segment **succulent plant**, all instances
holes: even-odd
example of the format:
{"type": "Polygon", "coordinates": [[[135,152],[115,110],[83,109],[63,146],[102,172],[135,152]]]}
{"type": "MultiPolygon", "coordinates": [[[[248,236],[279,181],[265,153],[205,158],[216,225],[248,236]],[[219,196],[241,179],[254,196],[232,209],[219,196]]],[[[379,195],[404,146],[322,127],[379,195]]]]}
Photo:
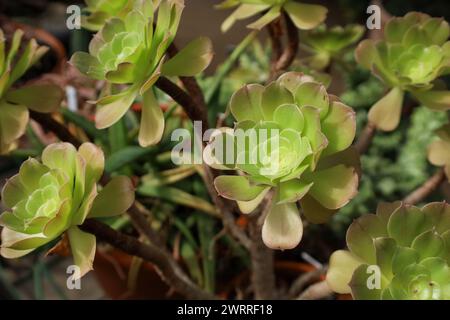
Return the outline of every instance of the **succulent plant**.
{"type": "Polygon", "coordinates": [[[215,187],[222,197],[237,201],[239,207],[243,213],[250,213],[261,203],[269,191],[273,189],[274,197],[262,230],[263,241],[269,248],[284,249],[294,248],[301,241],[303,226],[297,206],[298,201],[306,218],[313,223],[321,223],[327,221],[329,217],[348,202],[357,193],[359,157],[351,146],[355,133],[355,115],[353,110],[339,101],[337,97],[328,95],[324,86],[299,73],[291,72],[283,75],[277,80],[264,87],[258,84],[246,85],[235,93],[230,100],[230,110],[237,122],[234,129],[224,128],[212,136],[210,143],[205,149],[204,156],[206,162],[214,167],[222,169],[238,170],[242,175],[225,175],[215,178],[215,187]]]}
{"type": "Polygon", "coordinates": [[[382,130],[387,131],[395,130],[400,120],[401,110],[405,91],[409,92],[426,107],[436,110],[448,110],[450,106],[450,91],[447,91],[441,82],[436,81],[439,76],[450,73],[450,42],[447,41],[450,31],[448,23],[441,18],[433,18],[423,13],[411,12],[402,17],[395,17],[386,23],[383,40],[378,42],[368,39],[361,42],[356,51],[356,58],[359,64],[370,70],[390,88],[389,92],[372,107],[369,113],[369,120],[382,130]]]}
{"type": "Polygon", "coordinates": [[[347,232],[347,245],[350,250],[340,250],[333,253],[331,257],[327,280],[331,288],[338,293],[351,293],[354,299],[435,300],[450,300],[450,207],[446,202],[428,204],[421,208],[396,202],[394,203],[383,203],[378,206],[376,215],[372,214],[363,215],[352,223],[347,232]]]}
{"type": "Polygon", "coordinates": [[[322,25],[317,28],[303,32],[302,37],[302,42],[313,55],[307,58],[308,64],[315,69],[323,69],[329,65],[331,58],[336,57],[343,53],[343,50],[360,40],[364,33],[364,29],[362,25],[351,24],[343,27],[339,26],[335,26],[327,29],[326,25],[322,25]]]}
{"type": "Polygon", "coordinates": [[[15,31],[7,51],[6,37],[0,28],[0,154],[4,154],[10,151],[14,148],[15,141],[25,133],[29,118],[29,113],[28,109],[43,113],[55,111],[59,107],[63,97],[63,92],[59,87],[51,84],[39,84],[27,85],[18,89],[12,87],[25,73],[30,68],[48,51],[47,47],[38,45],[36,40],[32,39],[22,48],[23,31],[19,30],[15,31]],[[18,49],[23,49],[20,55],[18,49]]]}
{"type": "Polygon", "coordinates": [[[263,13],[262,17],[246,27],[259,30],[279,17],[284,10],[298,29],[307,30],[314,28],[325,20],[327,12],[327,8],[319,5],[307,4],[297,2],[293,0],[226,0],[216,7],[224,10],[225,9],[237,7],[234,11],[223,23],[221,27],[222,31],[226,32],[233,26],[236,21],[249,18],[261,13],[263,13]]]}
{"type": "Polygon", "coordinates": [[[437,130],[437,134],[440,139],[432,142],[428,149],[428,158],[431,163],[437,166],[443,166],[447,178],[450,183],[450,123],[444,125],[439,129],[437,130]]]}
{"type": "Polygon", "coordinates": [[[104,167],[104,156],[102,150],[90,143],[83,144],[78,150],[69,143],[55,143],[47,147],[42,154],[42,162],[32,158],[23,163],[18,174],[8,180],[1,193],[3,206],[8,209],[0,217],[0,226],[2,226],[0,254],[6,258],[17,258],[25,255],[65,234],[69,241],[75,264],[80,267],[80,276],[91,270],[96,246],[95,236],[80,230],[78,226],[82,224],[86,218],[104,217],[122,214],[130,207],[134,200],[134,194],[133,185],[128,177],[115,177],[103,188],[98,192],[97,184],[103,173],[104,167]]]}
{"type": "Polygon", "coordinates": [[[112,94],[107,94],[97,101],[96,125],[100,130],[109,127],[118,121],[128,110],[136,98],[141,97],[143,101],[139,139],[141,146],[147,146],[157,143],[161,138],[164,128],[164,119],[163,114],[155,98],[152,87],[161,75],[170,76],[192,76],[204,70],[212,59],[212,47],[209,39],[202,37],[195,39],[169,60],[165,62],[166,52],[176,34],[184,4],[183,0],[168,0],[160,2],[159,6],[151,1],[134,1],[132,9],[123,17],[114,17],[108,20],[103,27],[95,36],[89,45],[89,53],[78,52],[73,55],[71,62],[84,74],[94,79],[105,80],[112,88],[112,94]],[[122,91],[116,94],[117,87],[125,84],[129,86],[122,91]],[[153,20],[157,9],[157,21],[153,20]]]}

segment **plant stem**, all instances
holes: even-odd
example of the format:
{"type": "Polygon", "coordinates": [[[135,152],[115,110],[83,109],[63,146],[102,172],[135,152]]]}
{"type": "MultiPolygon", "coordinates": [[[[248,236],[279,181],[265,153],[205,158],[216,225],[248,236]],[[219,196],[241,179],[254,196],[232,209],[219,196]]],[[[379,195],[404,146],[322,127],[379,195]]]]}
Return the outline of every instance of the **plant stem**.
{"type": "Polygon", "coordinates": [[[203,290],[190,280],[172,256],[164,250],[162,250],[159,246],[151,244],[145,244],[133,237],[123,234],[96,220],[89,219],[80,227],[85,231],[94,234],[97,238],[106,242],[130,255],[139,257],[155,265],[158,269],[163,279],[178,292],[190,299],[210,300],[217,298],[213,295],[203,290]]]}
{"type": "Polygon", "coordinates": [[[354,146],[359,153],[361,155],[365,153],[369,148],[374,137],[376,132],[376,128],[374,124],[370,122],[368,122],[361,132],[361,133],[354,146]]]}
{"type": "Polygon", "coordinates": [[[407,204],[416,204],[422,201],[429,195],[436,190],[445,179],[445,174],[443,169],[440,169],[432,176],[419,187],[403,199],[403,202],[407,204]]]}

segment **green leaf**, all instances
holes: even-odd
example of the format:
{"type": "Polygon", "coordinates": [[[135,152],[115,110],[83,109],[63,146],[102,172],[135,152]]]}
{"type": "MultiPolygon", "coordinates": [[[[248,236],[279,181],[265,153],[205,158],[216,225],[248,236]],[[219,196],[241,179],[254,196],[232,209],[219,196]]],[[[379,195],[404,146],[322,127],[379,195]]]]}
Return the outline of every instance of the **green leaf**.
{"type": "Polygon", "coordinates": [[[134,187],[130,179],[124,176],[119,176],[111,179],[111,180],[98,194],[93,203],[92,207],[88,216],[91,218],[98,217],[103,217],[116,216],[125,213],[132,205],[135,199],[134,191],[134,187]]]}
{"type": "Polygon", "coordinates": [[[99,80],[105,80],[105,71],[100,63],[97,58],[94,57],[87,53],[83,52],[75,52],[68,63],[72,64],[75,67],[82,73],[91,78],[99,80]]]}
{"type": "Polygon", "coordinates": [[[277,200],[277,204],[279,204],[291,202],[295,202],[303,198],[307,194],[311,187],[312,187],[313,183],[306,183],[301,180],[297,179],[293,179],[288,181],[280,183],[278,189],[277,200]]]}
{"type": "Polygon", "coordinates": [[[335,292],[342,294],[347,294],[351,292],[349,285],[351,279],[354,272],[362,262],[361,260],[350,252],[346,250],[339,250],[332,253],[330,258],[328,272],[327,270],[326,280],[331,289],[335,292]]]}
{"type": "Polygon", "coordinates": [[[331,217],[331,216],[337,212],[337,210],[333,210],[326,208],[322,205],[315,199],[311,196],[307,194],[300,201],[301,208],[303,209],[303,213],[309,222],[318,224],[327,222],[331,217]]]}
{"type": "Polygon", "coordinates": [[[64,98],[64,93],[62,89],[58,86],[50,84],[45,84],[41,85],[33,85],[24,87],[20,89],[9,91],[6,97],[7,100],[14,103],[24,105],[30,109],[37,112],[44,113],[54,112],[60,108],[61,103],[64,98]]]}
{"type": "Polygon", "coordinates": [[[204,70],[210,63],[213,57],[213,51],[211,39],[204,37],[199,37],[192,41],[181,50],[172,58],[162,65],[162,74],[166,76],[195,76],[204,70]]]}
{"type": "Polygon", "coordinates": [[[290,104],[294,103],[293,95],[283,86],[278,82],[273,82],[268,85],[264,90],[261,101],[261,107],[265,120],[273,120],[273,114],[276,109],[280,106],[284,104],[290,104]]]}
{"type": "Polygon", "coordinates": [[[231,112],[238,122],[239,121],[250,120],[256,122],[263,120],[263,116],[261,108],[262,95],[264,91],[264,86],[257,84],[250,84],[252,85],[247,85],[235,92],[231,98],[230,103],[230,108],[231,112]]]}
{"type": "Polygon", "coordinates": [[[269,11],[268,11],[260,18],[256,21],[246,26],[249,28],[252,29],[260,30],[273,21],[273,20],[277,19],[280,15],[281,6],[277,5],[276,6],[272,6],[269,11]]]}
{"type": "Polygon", "coordinates": [[[368,281],[370,276],[375,276],[368,272],[369,265],[363,264],[358,267],[353,274],[350,284],[351,289],[353,298],[357,300],[380,300],[381,296],[381,289],[373,288],[369,290],[368,281]]]}
{"type": "Polygon", "coordinates": [[[314,183],[310,190],[310,194],[325,207],[329,209],[336,209],[340,208],[350,201],[357,193],[358,181],[358,177],[354,168],[343,166],[345,165],[337,165],[337,166],[314,172],[311,175],[310,181],[314,183]]]}
{"type": "Polygon", "coordinates": [[[9,144],[13,142],[25,133],[29,118],[29,114],[27,108],[21,105],[14,105],[0,100],[0,145],[5,144],[9,144]]]}
{"type": "Polygon", "coordinates": [[[291,1],[287,1],[283,7],[286,11],[294,23],[299,29],[306,30],[313,29],[325,20],[328,11],[326,7],[318,5],[307,4],[291,1]]]}
{"type": "Polygon", "coordinates": [[[214,185],[217,191],[222,197],[233,200],[246,201],[250,201],[255,199],[265,188],[265,186],[252,185],[247,177],[243,176],[218,176],[214,181],[214,185]]]}
{"type": "Polygon", "coordinates": [[[386,228],[378,216],[372,214],[368,214],[362,216],[353,222],[348,229],[346,237],[348,247],[353,254],[359,257],[364,261],[370,264],[375,264],[376,260],[375,239],[381,237],[388,237],[386,228]]]}
{"type": "Polygon", "coordinates": [[[128,110],[133,102],[137,96],[137,90],[132,88],[129,89],[121,93],[110,97],[114,100],[105,104],[99,104],[96,114],[96,127],[99,129],[103,129],[107,128],[111,126],[121,119],[128,110]]]}
{"type": "Polygon", "coordinates": [[[295,95],[295,100],[299,106],[311,106],[319,110],[320,116],[322,118],[328,113],[329,105],[329,99],[328,95],[324,86],[318,83],[314,82],[304,82],[299,85],[296,90],[295,95]]]}
{"type": "Polygon", "coordinates": [[[102,177],[105,165],[105,160],[103,152],[100,148],[95,145],[91,143],[84,143],[79,147],[78,152],[84,160],[86,165],[86,189],[90,190],[92,185],[96,183],[102,177]]]}
{"type": "Polygon", "coordinates": [[[227,17],[224,21],[221,26],[221,31],[224,33],[228,31],[234,24],[237,20],[245,19],[253,16],[260,12],[264,11],[265,10],[270,7],[270,5],[264,4],[242,4],[232,12],[232,14],[227,17]]]}
{"type": "Polygon", "coordinates": [[[444,111],[450,109],[450,91],[446,91],[430,90],[431,91],[418,92],[414,92],[414,96],[420,101],[420,103],[431,109],[439,111],[444,111]]]}
{"type": "Polygon", "coordinates": [[[287,203],[285,204],[273,204],[264,222],[262,230],[262,238],[266,246],[273,249],[294,249],[299,243],[303,234],[303,224],[299,212],[295,203],[287,203]]]}
{"type": "Polygon", "coordinates": [[[153,145],[158,143],[161,139],[164,132],[165,121],[164,120],[164,115],[159,104],[154,95],[153,91],[150,89],[145,92],[143,98],[141,119],[141,123],[139,133],[139,142],[140,146],[145,147],[153,145]]]}
{"type": "Polygon", "coordinates": [[[404,97],[404,93],[399,87],[395,87],[389,91],[389,93],[382,98],[376,103],[372,107],[369,112],[368,117],[369,121],[376,125],[380,129],[384,131],[391,131],[395,129],[398,125],[400,121],[401,111],[404,97]]]}
{"type": "Polygon", "coordinates": [[[28,196],[25,186],[22,184],[21,179],[19,173],[6,181],[1,193],[1,198],[3,206],[6,208],[12,209],[18,203],[23,199],[28,196]]]}
{"type": "Polygon", "coordinates": [[[95,257],[96,245],[96,239],[94,235],[82,231],[77,227],[75,226],[68,229],[67,232],[71,249],[74,260],[75,265],[80,268],[80,274],[76,274],[76,276],[82,277],[89,271],[93,270],[93,262],[95,257]]]}
{"type": "Polygon", "coordinates": [[[324,151],[323,156],[331,154],[347,149],[353,142],[356,132],[356,115],[353,109],[339,102],[332,102],[330,108],[329,112],[321,124],[322,130],[329,142],[327,147],[324,151]]]}
{"type": "Polygon", "coordinates": [[[294,104],[284,104],[277,107],[273,115],[273,120],[279,124],[282,129],[292,129],[300,133],[303,129],[305,120],[303,115],[299,108],[294,104]]]}

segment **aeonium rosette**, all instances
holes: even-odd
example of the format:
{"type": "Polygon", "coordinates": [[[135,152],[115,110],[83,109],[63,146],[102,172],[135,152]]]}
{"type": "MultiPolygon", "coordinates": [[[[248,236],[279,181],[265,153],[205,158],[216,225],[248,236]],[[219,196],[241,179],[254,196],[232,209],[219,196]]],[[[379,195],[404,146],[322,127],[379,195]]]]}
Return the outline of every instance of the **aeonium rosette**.
{"type": "Polygon", "coordinates": [[[221,9],[236,8],[233,12],[223,23],[221,27],[222,31],[226,32],[233,26],[236,21],[249,18],[262,13],[262,17],[247,26],[248,28],[260,30],[267,25],[279,17],[285,11],[297,28],[304,30],[308,30],[314,28],[325,20],[327,12],[327,8],[323,6],[319,5],[300,3],[293,0],[226,0],[215,7],[221,9]]]}
{"type": "Polygon", "coordinates": [[[442,111],[450,109],[450,91],[446,90],[444,84],[436,80],[441,76],[450,73],[450,42],[447,41],[450,33],[449,24],[441,18],[433,18],[426,14],[415,12],[411,12],[402,17],[395,17],[388,21],[384,29],[384,37],[381,41],[365,40],[360,43],[356,51],[356,60],[362,66],[370,70],[389,87],[389,92],[372,107],[369,113],[369,120],[382,130],[387,131],[393,130],[398,126],[405,92],[409,92],[423,105],[434,110],[442,111]]]}
{"type": "Polygon", "coordinates": [[[327,282],[334,291],[340,293],[351,293],[355,300],[450,300],[450,207],[446,202],[428,204],[421,208],[396,202],[394,203],[383,203],[378,206],[376,215],[372,214],[363,215],[352,223],[347,232],[347,242],[348,250],[339,250],[332,254],[327,275],[327,282]]]}
{"type": "Polygon", "coordinates": [[[245,86],[233,95],[230,102],[230,110],[237,121],[234,129],[223,128],[213,136],[204,153],[205,161],[212,166],[221,169],[237,170],[241,175],[223,175],[215,178],[215,187],[220,195],[231,200],[236,200],[242,213],[251,213],[263,200],[270,189],[274,194],[270,210],[265,220],[262,231],[263,240],[268,247],[280,249],[294,248],[301,241],[303,226],[297,206],[298,201],[305,217],[313,223],[323,223],[334,213],[348,202],[357,193],[359,157],[351,146],[355,133],[355,115],[353,110],[339,101],[337,97],[328,95],[324,86],[299,73],[291,72],[283,75],[277,80],[266,86],[255,84],[245,86]]]}
{"type": "Polygon", "coordinates": [[[1,194],[3,206],[7,211],[0,215],[0,227],[2,225],[0,254],[6,258],[17,258],[25,255],[65,234],[70,244],[75,264],[80,268],[80,277],[92,269],[92,263],[95,254],[96,240],[94,235],[81,231],[78,226],[82,224],[86,218],[107,217],[123,214],[134,202],[134,188],[129,178],[119,176],[112,179],[105,187],[100,190],[97,184],[103,173],[104,167],[104,156],[102,150],[90,143],[82,144],[78,150],[69,143],[55,143],[47,147],[42,154],[42,162],[32,158],[23,163],[18,174],[9,179],[6,183],[1,194]]]}
{"type": "Polygon", "coordinates": [[[101,29],[90,42],[89,53],[81,52],[75,53],[71,59],[71,63],[87,76],[99,80],[106,80],[107,86],[102,97],[97,101],[96,126],[100,129],[108,128],[121,119],[136,99],[141,98],[142,102],[141,124],[139,134],[139,142],[141,146],[148,146],[158,143],[162,136],[164,128],[164,116],[153,92],[153,86],[161,75],[170,76],[193,76],[204,70],[209,64],[213,56],[211,42],[208,38],[200,37],[191,42],[171,58],[167,59],[166,52],[176,35],[184,4],[184,0],[168,0],[159,2],[145,1],[135,1],[129,2],[132,6],[126,15],[113,17],[107,21],[101,29]]]}
{"type": "Polygon", "coordinates": [[[82,17],[82,26],[88,30],[97,31],[101,29],[107,20],[113,17],[125,17],[128,12],[134,7],[129,4],[139,2],[143,3],[144,1],[156,3],[158,1],[150,0],[85,0],[86,6],[83,10],[88,14],[83,16],[82,17]]]}

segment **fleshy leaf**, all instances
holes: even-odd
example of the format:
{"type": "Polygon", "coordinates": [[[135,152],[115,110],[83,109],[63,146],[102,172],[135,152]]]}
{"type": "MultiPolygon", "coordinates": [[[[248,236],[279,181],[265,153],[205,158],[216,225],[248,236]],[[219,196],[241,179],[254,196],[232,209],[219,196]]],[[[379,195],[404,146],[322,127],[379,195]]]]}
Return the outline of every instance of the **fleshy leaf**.
{"type": "Polygon", "coordinates": [[[328,10],[324,6],[300,3],[292,1],[288,1],[284,6],[284,8],[296,26],[300,29],[304,30],[313,29],[325,20],[328,10]]]}
{"type": "Polygon", "coordinates": [[[246,201],[250,201],[255,199],[266,188],[263,186],[251,185],[249,179],[243,176],[219,176],[214,180],[214,184],[217,191],[222,197],[233,200],[246,201]]]}
{"type": "Polygon", "coordinates": [[[362,262],[359,258],[355,256],[350,252],[346,250],[338,250],[333,253],[330,258],[329,266],[328,271],[326,276],[326,280],[331,289],[335,292],[343,294],[347,294],[351,292],[349,285],[353,273],[356,269],[362,262]]]}
{"type": "Polygon", "coordinates": [[[288,203],[284,204],[273,204],[264,222],[262,230],[262,238],[267,247],[274,249],[293,249],[298,245],[302,237],[303,231],[303,226],[299,212],[295,203],[288,203]]]}
{"type": "Polygon", "coordinates": [[[139,142],[140,146],[145,147],[156,144],[161,140],[164,130],[165,124],[164,115],[158,102],[151,88],[149,90],[144,93],[143,99],[141,119],[141,125],[139,131],[139,142]]]}
{"type": "Polygon", "coordinates": [[[192,41],[181,50],[172,58],[163,64],[162,69],[162,74],[166,76],[195,76],[204,70],[210,63],[213,57],[213,50],[211,40],[205,37],[200,37],[192,41]]]}
{"type": "Polygon", "coordinates": [[[389,93],[382,98],[376,103],[372,107],[369,112],[368,117],[370,122],[374,123],[378,128],[384,131],[391,131],[395,129],[398,125],[400,121],[401,111],[403,102],[404,92],[400,88],[396,87],[389,91],[389,93]]]}
{"type": "Polygon", "coordinates": [[[134,191],[134,187],[130,179],[124,176],[119,176],[113,178],[99,193],[95,199],[89,215],[90,218],[97,217],[106,217],[119,215],[125,213],[130,208],[133,203],[135,198],[134,191]]]}
{"type": "Polygon", "coordinates": [[[74,226],[67,230],[70,245],[75,265],[79,267],[80,271],[79,278],[83,277],[89,271],[93,270],[93,263],[95,255],[96,247],[96,239],[94,235],[81,231],[78,227],[74,226]]]}

